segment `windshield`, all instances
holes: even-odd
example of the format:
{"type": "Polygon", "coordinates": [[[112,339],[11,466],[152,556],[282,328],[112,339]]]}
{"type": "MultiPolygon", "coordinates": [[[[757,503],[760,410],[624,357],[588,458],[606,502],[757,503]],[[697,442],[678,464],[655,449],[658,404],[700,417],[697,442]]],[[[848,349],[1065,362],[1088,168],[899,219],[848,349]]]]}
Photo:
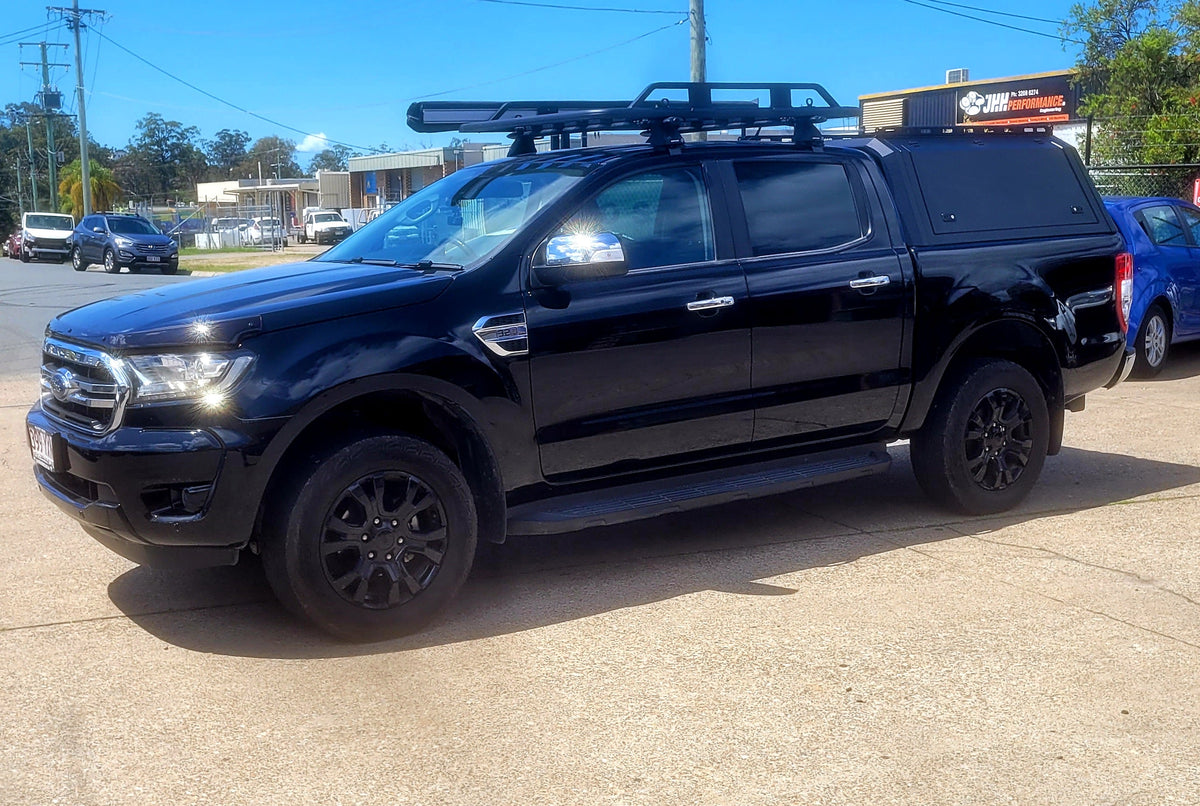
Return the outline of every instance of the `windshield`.
{"type": "Polygon", "coordinates": [[[74,228],[74,221],[72,217],[65,215],[42,214],[38,215],[28,215],[26,219],[26,226],[30,228],[36,228],[58,230],[66,230],[74,228]]]}
{"type": "Polygon", "coordinates": [[[423,261],[464,265],[480,259],[499,248],[518,232],[528,220],[581,179],[589,167],[522,163],[516,165],[506,161],[475,166],[458,171],[410,196],[316,259],[322,262],[345,262],[353,260],[393,261],[398,264],[413,264],[423,261]]]}
{"type": "Polygon", "coordinates": [[[107,219],[108,226],[111,232],[121,234],[162,234],[144,219],[133,217],[112,217],[107,219]]]}
{"type": "Polygon", "coordinates": [[[314,221],[317,223],[328,222],[342,222],[343,220],[340,215],[334,214],[322,214],[314,217],[314,221]]]}

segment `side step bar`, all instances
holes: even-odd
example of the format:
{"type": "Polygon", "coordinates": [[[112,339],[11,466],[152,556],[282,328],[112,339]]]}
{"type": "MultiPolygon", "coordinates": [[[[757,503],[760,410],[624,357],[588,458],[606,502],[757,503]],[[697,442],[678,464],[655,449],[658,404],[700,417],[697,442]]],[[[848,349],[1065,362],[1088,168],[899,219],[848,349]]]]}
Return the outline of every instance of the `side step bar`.
{"type": "Polygon", "coordinates": [[[777,494],[885,472],[892,460],[884,445],[872,445],[768,461],[746,466],[707,471],[613,488],[566,495],[518,505],[509,509],[508,533],[518,535],[552,534],[620,523],[728,502],[777,494]]]}

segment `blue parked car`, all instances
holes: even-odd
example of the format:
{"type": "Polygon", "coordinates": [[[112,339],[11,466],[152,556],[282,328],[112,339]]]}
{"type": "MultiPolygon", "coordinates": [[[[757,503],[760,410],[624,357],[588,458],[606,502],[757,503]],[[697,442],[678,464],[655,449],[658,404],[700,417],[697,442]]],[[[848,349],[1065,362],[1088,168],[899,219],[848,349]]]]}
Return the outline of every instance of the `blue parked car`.
{"type": "Polygon", "coordinates": [[[1134,373],[1142,377],[1152,377],[1160,372],[1166,360],[1171,344],[1200,338],[1200,208],[1178,199],[1159,197],[1114,197],[1104,197],[1105,205],[1124,236],[1134,264],[1132,303],[1129,319],[1128,344],[1137,351],[1134,373]]]}

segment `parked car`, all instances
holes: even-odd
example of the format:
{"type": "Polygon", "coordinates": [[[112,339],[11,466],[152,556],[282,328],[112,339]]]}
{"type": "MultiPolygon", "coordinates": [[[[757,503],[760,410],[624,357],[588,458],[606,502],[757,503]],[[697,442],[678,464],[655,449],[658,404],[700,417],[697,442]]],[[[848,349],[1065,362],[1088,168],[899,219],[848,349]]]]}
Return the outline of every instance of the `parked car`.
{"type": "Polygon", "coordinates": [[[320,210],[306,213],[304,217],[303,227],[300,237],[302,243],[313,242],[317,244],[337,243],[352,233],[352,229],[349,223],[345,221],[340,212],[333,210],[320,210]]]}
{"type": "Polygon", "coordinates": [[[73,217],[67,214],[53,213],[27,212],[22,215],[22,239],[18,253],[23,263],[32,260],[51,259],[61,263],[66,261],[70,253],[73,231],[75,224],[73,217]]]}
{"type": "Polygon", "coordinates": [[[1165,364],[1172,344],[1200,338],[1200,207],[1175,198],[1157,197],[1104,197],[1106,207],[1124,236],[1133,261],[1133,290],[1129,320],[1128,343],[1136,352],[1135,373],[1142,377],[1152,377],[1160,372],[1165,364]]]}
{"type": "Polygon", "coordinates": [[[254,217],[250,225],[245,231],[246,238],[250,244],[258,246],[287,246],[287,235],[281,220],[273,217],[254,217]]]}
{"type": "Polygon", "coordinates": [[[160,231],[164,234],[174,239],[181,247],[194,246],[196,234],[207,231],[209,227],[208,221],[204,218],[198,217],[188,217],[177,222],[169,221],[157,221],[160,231]]]}
{"type": "Polygon", "coordinates": [[[75,229],[71,254],[72,267],[77,271],[85,271],[91,263],[100,263],[108,273],[118,273],[122,267],[128,267],[132,274],[147,268],[158,268],[162,274],[176,274],[178,267],[178,244],[171,238],[163,234],[146,218],[134,214],[101,213],[84,217],[75,229]]]}
{"type": "Polygon", "coordinates": [[[671,85],[688,89],[688,105],[635,101],[599,115],[578,103],[531,102],[529,115],[508,115],[509,104],[416,104],[408,112],[414,130],[501,131],[515,136],[509,159],[468,166],[418,191],[318,258],[105,300],[60,314],[47,325],[40,370],[48,386],[25,420],[37,482],[47,497],[104,545],[139,564],[181,567],[233,564],[245,553],[260,554],[269,584],[290,610],[344,639],[376,640],[413,632],[445,610],[470,572],[478,543],[502,543],[508,534],[555,534],[884,473],[892,462],[887,444],[906,437],[919,485],[939,504],[962,513],[997,513],[1021,503],[1062,443],[1066,410],[1081,411],[1086,394],[1122,381],[1133,361],[1124,341],[1132,261],[1074,149],[1050,136],[936,130],[824,141],[814,122],[857,113],[839,105],[792,105],[795,85],[768,85],[777,108],[711,101],[715,85],[671,85]],[[534,133],[601,126],[650,133],[646,144],[535,153],[534,133]],[[793,126],[790,141],[683,142],[687,131],[726,129],[733,120],[743,127],[793,126]]]}
{"type": "Polygon", "coordinates": [[[19,257],[22,238],[20,230],[17,230],[9,235],[3,243],[3,252],[5,256],[15,259],[19,257]]]}

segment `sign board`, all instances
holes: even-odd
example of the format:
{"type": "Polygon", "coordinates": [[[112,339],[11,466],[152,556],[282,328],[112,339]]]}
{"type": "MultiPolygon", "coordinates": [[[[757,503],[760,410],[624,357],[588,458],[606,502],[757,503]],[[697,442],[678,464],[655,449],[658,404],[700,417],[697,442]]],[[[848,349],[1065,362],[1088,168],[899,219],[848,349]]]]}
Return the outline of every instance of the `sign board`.
{"type": "Polygon", "coordinates": [[[1200,206],[1200,177],[1195,179],[1193,189],[1193,204],[1200,206]]]}
{"type": "Polygon", "coordinates": [[[975,85],[960,89],[957,95],[957,114],[956,121],[958,125],[1018,125],[1036,123],[1065,122],[1075,117],[1074,100],[1067,76],[1049,76],[1045,77],[975,85]]]}
{"type": "Polygon", "coordinates": [[[364,174],[364,194],[377,194],[377,180],[375,171],[369,171],[364,174]]]}

